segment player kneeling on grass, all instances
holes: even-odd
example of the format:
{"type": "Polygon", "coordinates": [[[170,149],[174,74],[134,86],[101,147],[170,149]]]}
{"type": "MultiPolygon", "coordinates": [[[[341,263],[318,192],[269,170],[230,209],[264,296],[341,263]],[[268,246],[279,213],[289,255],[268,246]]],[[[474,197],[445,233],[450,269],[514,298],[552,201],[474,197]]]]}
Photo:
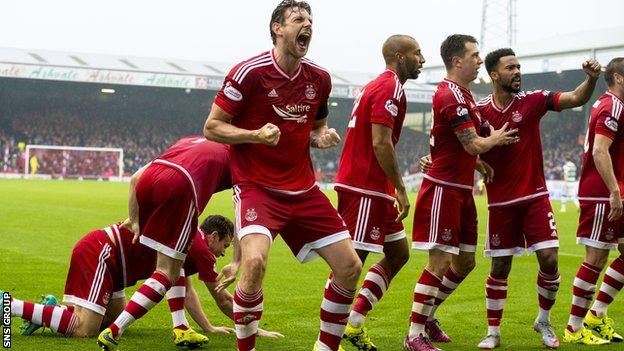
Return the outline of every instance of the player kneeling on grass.
{"type": "MultiPolygon", "coordinates": [[[[138,280],[145,279],[153,272],[156,260],[155,252],[143,245],[132,242],[134,234],[117,223],[103,229],[90,232],[75,244],[72,256],[65,288],[64,305],[59,305],[56,299],[51,295],[46,296],[40,304],[15,299],[11,300],[11,314],[25,319],[21,334],[29,335],[41,327],[48,327],[54,331],[72,337],[96,337],[101,329],[117,318],[125,306],[124,288],[135,285],[138,280]]],[[[233,223],[221,215],[213,215],[206,218],[195,235],[179,279],[167,293],[167,299],[172,314],[174,343],[178,346],[200,346],[208,340],[205,336],[196,332],[190,327],[183,310],[185,306],[192,317],[205,331],[213,333],[231,333],[233,328],[212,326],[202,310],[199,299],[190,282],[189,276],[197,273],[208,289],[222,312],[231,319],[232,315],[232,296],[225,288],[231,281],[219,283],[220,276],[215,270],[216,258],[223,256],[233,237],[233,223]]],[[[276,337],[282,334],[262,330],[259,335],[276,337]]]]}

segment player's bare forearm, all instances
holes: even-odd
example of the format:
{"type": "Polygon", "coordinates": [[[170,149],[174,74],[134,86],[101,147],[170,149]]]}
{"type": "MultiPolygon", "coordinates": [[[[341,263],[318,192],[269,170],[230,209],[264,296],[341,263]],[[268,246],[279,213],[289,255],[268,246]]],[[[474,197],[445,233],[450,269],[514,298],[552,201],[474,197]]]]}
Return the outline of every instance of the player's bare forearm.
{"type": "Polygon", "coordinates": [[[191,283],[190,277],[189,279],[187,276],[186,295],[184,303],[186,309],[189,313],[191,317],[204,331],[208,331],[212,329],[212,325],[207,317],[201,308],[201,304],[198,296],[196,292],[191,283]]]}
{"type": "Polygon", "coordinates": [[[620,190],[617,184],[617,180],[613,171],[613,163],[611,159],[608,148],[599,147],[595,147],[592,151],[592,155],[594,159],[598,173],[609,190],[612,193],[620,190]]]}
{"type": "Polygon", "coordinates": [[[212,120],[209,118],[206,122],[204,128],[204,136],[209,140],[215,141],[220,143],[231,144],[254,143],[258,142],[258,130],[249,130],[237,127],[227,122],[219,120],[212,120]]]}
{"type": "Polygon", "coordinates": [[[597,78],[587,76],[586,78],[574,91],[562,93],[559,99],[559,108],[562,110],[577,107],[583,105],[588,102],[592,95],[596,86],[597,78]]]}
{"type": "Polygon", "coordinates": [[[559,98],[559,107],[561,110],[580,106],[588,102],[592,95],[601,72],[601,65],[594,59],[590,59],[582,63],[582,69],[586,74],[586,78],[574,91],[570,92],[562,93],[559,98]]]}
{"type": "MultiPolygon", "coordinates": [[[[128,210],[130,225],[138,225],[139,208],[138,203],[136,196],[136,186],[141,176],[149,165],[149,164],[143,166],[132,175],[130,180],[129,189],[128,210]]],[[[134,234],[139,234],[138,232],[134,234]]]]}
{"type": "Polygon", "coordinates": [[[205,123],[203,132],[205,137],[209,140],[227,144],[256,143],[260,143],[259,134],[259,130],[249,130],[237,127],[231,124],[231,121],[233,117],[226,112],[217,105],[213,103],[211,111],[205,123]]]}
{"type": "Polygon", "coordinates": [[[205,282],[206,287],[215,301],[222,313],[230,319],[233,319],[233,297],[228,291],[224,289],[216,292],[217,283],[213,283],[205,282]]]}
{"type": "Polygon", "coordinates": [[[384,125],[372,124],[372,143],[375,156],[379,164],[394,186],[399,191],[405,191],[405,186],[402,179],[398,165],[395,149],[391,138],[392,130],[384,125]]]}
{"type": "Polygon", "coordinates": [[[473,128],[465,128],[455,132],[456,135],[463,147],[466,152],[474,156],[478,155],[485,152],[489,151],[495,144],[491,138],[492,137],[484,138],[480,137],[476,134],[476,130],[473,128]]]}

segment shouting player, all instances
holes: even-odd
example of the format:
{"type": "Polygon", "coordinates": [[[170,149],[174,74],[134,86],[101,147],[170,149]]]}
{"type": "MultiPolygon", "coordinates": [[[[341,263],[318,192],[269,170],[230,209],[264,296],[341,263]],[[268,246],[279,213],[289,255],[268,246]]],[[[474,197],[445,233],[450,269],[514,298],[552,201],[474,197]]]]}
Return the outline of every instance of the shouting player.
{"type": "Polygon", "coordinates": [[[624,220],[622,216],[622,192],[624,192],[624,131],[619,125],[624,119],[624,58],[619,57],[611,60],[606,68],[605,79],[609,88],[593,105],[584,147],[583,163],[579,185],[580,216],[577,234],[577,243],[585,245],[586,251],[584,260],[579,269],[574,280],[572,305],[568,323],[564,333],[564,342],[591,345],[623,341],[623,337],[614,330],[612,318],[607,317],[607,308],[624,285],[624,220]],[[609,250],[618,250],[620,254],[607,268],[595,302],[589,309],[600,273],[606,264],[609,256],[609,250]],[[592,330],[598,333],[599,337],[593,335],[592,330]]]}
{"type": "Polygon", "coordinates": [[[512,49],[504,48],[493,51],[486,56],[485,65],[492,82],[493,93],[477,103],[482,119],[496,129],[506,124],[517,130],[521,138],[518,144],[497,147],[481,155],[481,159],[491,166],[494,176],[486,185],[489,208],[485,256],[492,257],[490,274],[486,282],[486,301],[488,325],[487,336],[477,345],[484,349],[492,349],[500,346],[500,324],[507,293],[507,280],[511,269],[513,257],[522,255],[526,252],[535,252],[539,266],[537,281],[539,312],[533,328],[541,334],[544,345],[551,348],[557,348],[560,343],[550,323],[550,311],[554,303],[560,281],[557,252],[559,245],[556,226],[545,182],[539,123],[547,111],[559,111],[583,105],[590,99],[602,67],[594,60],[585,61],[582,65],[587,77],[574,91],[560,93],[541,90],[521,92],[521,66],[512,49]]]}
{"type": "Polygon", "coordinates": [[[409,79],[416,79],[425,60],[415,39],[406,35],[393,35],[386,40],[381,50],[386,64],[386,70],[363,88],[355,101],[347,132],[337,175],[335,189],[338,194],[338,210],[350,231],[354,247],[363,263],[370,252],[383,253],[383,258],[369,269],[350,315],[344,337],[361,351],[377,350],[363,325],[367,314],[382,297],[393,278],[409,259],[409,249],[401,220],[407,216],[410,204],[397,162],[395,146],[399,139],[406,112],[406,99],[402,85],[409,79]],[[392,205],[396,200],[397,208],[392,205]]]}
{"type": "Polygon", "coordinates": [[[305,262],[319,255],[330,265],[334,277],[326,287],[321,307],[319,336],[314,346],[316,350],[338,350],[348,317],[361,267],[361,263],[352,245],[347,228],[334,207],[316,185],[309,153],[310,146],[323,149],[336,146],[341,140],[335,130],[327,128],[328,100],[331,89],[331,79],[328,72],[304,57],[308,50],[312,36],[311,6],[304,2],[284,0],[274,9],[270,22],[270,34],[274,45],[273,49],[236,65],[225,78],[223,86],[217,95],[205,125],[204,134],[210,140],[231,144],[231,157],[238,231],[242,255],[241,265],[242,273],[234,296],[234,306],[238,351],[254,351],[258,323],[263,311],[263,280],[265,275],[269,250],[274,237],[279,233],[300,262],[305,262]]]}
{"type": "Polygon", "coordinates": [[[448,296],[474,267],[474,255],[477,237],[477,216],[472,193],[474,173],[478,155],[484,153],[495,146],[517,142],[514,130],[507,130],[507,123],[497,130],[492,129],[489,137],[480,137],[477,133],[481,126],[481,118],[469,88],[469,83],[476,79],[481,62],[476,39],[468,35],[455,34],[446,38],[441,46],[441,54],[448,75],[439,85],[433,99],[432,128],[430,134],[430,146],[433,165],[424,178],[417,199],[413,225],[413,248],[428,251],[430,260],[415,285],[409,332],[404,341],[404,349],[412,351],[437,350],[425,334],[426,324],[429,336],[438,341],[450,341],[433,320],[428,323],[429,316],[433,314],[433,308],[448,296]]]}

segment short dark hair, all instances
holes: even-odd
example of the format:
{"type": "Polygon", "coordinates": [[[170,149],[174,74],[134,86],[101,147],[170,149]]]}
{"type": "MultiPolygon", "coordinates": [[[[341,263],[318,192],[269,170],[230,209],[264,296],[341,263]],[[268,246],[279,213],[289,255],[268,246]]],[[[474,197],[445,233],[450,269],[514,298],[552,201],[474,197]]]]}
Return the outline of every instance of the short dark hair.
{"type": "Polygon", "coordinates": [[[286,9],[297,7],[306,10],[308,14],[312,15],[311,8],[309,4],[305,1],[287,0],[282,0],[273,11],[272,14],[269,26],[270,33],[273,44],[277,43],[276,42],[276,36],[272,29],[272,23],[278,23],[283,24],[285,19],[285,15],[286,9]]]}
{"type": "Polygon", "coordinates": [[[233,237],[234,233],[234,226],[232,222],[227,218],[223,216],[219,215],[210,215],[201,223],[200,228],[205,234],[209,234],[215,231],[217,232],[220,240],[233,237]]]}
{"type": "Polygon", "coordinates": [[[609,87],[613,86],[615,82],[614,78],[614,74],[617,73],[624,76],[624,57],[616,57],[611,60],[607,65],[605,71],[604,77],[606,82],[609,87]]]}
{"type": "Polygon", "coordinates": [[[491,73],[496,70],[496,68],[501,58],[507,56],[516,56],[515,52],[510,48],[501,48],[488,53],[485,59],[485,66],[488,73],[491,73]]]}
{"type": "Polygon", "coordinates": [[[454,34],[447,37],[442,43],[440,49],[440,53],[446,68],[450,68],[452,65],[452,58],[455,56],[463,56],[466,49],[465,44],[469,42],[473,43],[478,44],[478,42],[473,36],[461,34],[454,34]]]}

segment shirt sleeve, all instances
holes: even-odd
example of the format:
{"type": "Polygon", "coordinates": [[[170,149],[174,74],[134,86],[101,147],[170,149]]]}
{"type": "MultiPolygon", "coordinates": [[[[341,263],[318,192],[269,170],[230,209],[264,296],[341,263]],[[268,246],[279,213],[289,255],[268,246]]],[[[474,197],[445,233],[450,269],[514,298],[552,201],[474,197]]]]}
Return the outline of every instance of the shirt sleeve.
{"type": "Polygon", "coordinates": [[[373,92],[371,98],[371,123],[381,124],[393,129],[395,122],[395,120],[400,112],[400,94],[402,94],[402,90],[398,89],[392,84],[384,84],[381,88],[373,92]]]}
{"type": "Polygon", "coordinates": [[[556,92],[544,91],[544,93],[548,93],[546,95],[546,110],[549,111],[561,111],[560,107],[559,106],[559,100],[561,93],[562,92],[556,92]]]}
{"type": "Polygon", "coordinates": [[[457,102],[449,104],[446,108],[442,110],[442,117],[449,122],[451,129],[455,132],[459,131],[463,129],[474,127],[474,124],[471,118],[469,106],[465,103],[457,102]]]}
{"type": "Polygon", "coordinates": [[[217,93],[214,100],[215,104],[221,108],[227,113],[235,117],[241,115],[247,106],[247,102],[250,100],[252,87],[255,80],[254,71],[248,72],[239,68],[243,65],[241,63],[233,68],[225,78],[222,87],[217,93]]]}
{"type": "Polygon", "coordinates": [[[611,140],[615,139],[617,132],[618,134],[619,125],[618,121],[615,117],[611,115],[611,112],[604,108],[601,108],[600,112],[598,113],[595,130],[595,133],[603,135],[611,139],[611,140]]]}

